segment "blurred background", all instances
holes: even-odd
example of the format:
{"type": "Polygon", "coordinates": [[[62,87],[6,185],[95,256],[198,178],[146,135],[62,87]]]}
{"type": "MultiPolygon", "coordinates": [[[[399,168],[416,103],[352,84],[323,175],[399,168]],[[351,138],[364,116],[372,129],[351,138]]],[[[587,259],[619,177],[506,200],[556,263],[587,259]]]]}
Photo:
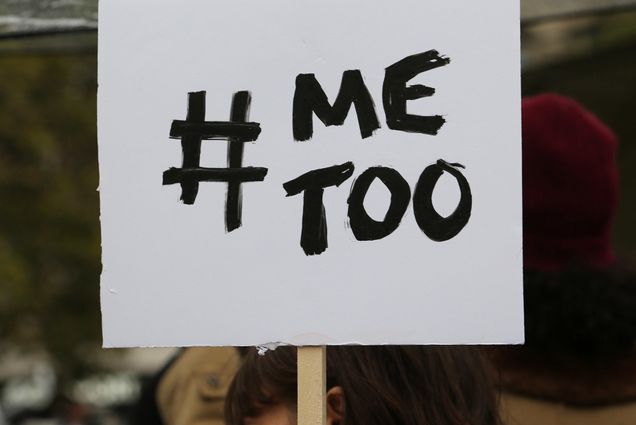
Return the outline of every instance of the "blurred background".
{"type": "MultiPolygon", "coordinates": [[[[171,349],[101,350],[99,294],[100,244],[96,124],[97,62],[97,0],[0,0],[0,424],[122,424],[138,396],[141,385],[174,353],[171,349]]],[[[614,235],[618,255],[632,264],[636,261],[636,169],[636,40],[636,0],[606,1],[522,0],[522,84],[524,96],[549,91],[575,98],[613,128],[620,140],[621,202],[614,235]]]]}

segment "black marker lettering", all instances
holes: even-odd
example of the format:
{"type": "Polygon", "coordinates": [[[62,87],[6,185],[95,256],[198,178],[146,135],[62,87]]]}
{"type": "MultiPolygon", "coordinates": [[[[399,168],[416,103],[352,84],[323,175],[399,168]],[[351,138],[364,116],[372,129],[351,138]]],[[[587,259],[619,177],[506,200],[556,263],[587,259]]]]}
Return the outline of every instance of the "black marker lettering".
{"type": "Polygon", "coordinates": [[[326,126],[343,125],[352,103],[355,107],[362,139],[372,136],[373,132],[380,127],[375,111],[373,100],[363,81],[362,76],[359,70],[350,70],[343,73],[341,85],[339,92],[333,106],[330,105],[327,96],[313,74],[299,74],[296,78],[296,85],[293,103],[293,132],[295,141],[305,141],[311,139],[313,134],[313,112],[326,126]]]}
{"type": "MultiPolygon", "coordinates": [[[[226,200],[225,222],[227,231],[230,232],[241,226],[242,210],[242,200],[241,181],[228,181],[226,200]]],[[[235,94],[232,101],[230,119],[231,122],[245,123],[248,117],[250,104],[250,94],[246,90],[235,94]]],[[[228,168],[233,169],[241,169],[243,160],[244,144],[238,136],[234,136],[229,138],[227,154],[227,160],[228,168]]]]}
{"type": "Polygon", "coordinates": [[[468,181],[457,168],[465,168],[460,164],[450,164],[440,159],[437,163],[426,168],[420,176],[415,189],[413,199],[413,207],[416,221],[421,230],[433,241],[441,242],[451,239],[463,229],[470,219],[472,207],[472,195],[468,181]],[[454,212],[445,219],[436,212],[432,202],[433,190],[444,171],[448,172],[457,180],[460,190],[460,201],[454,212]]]}
{"type": "Polygon", "coordinates": [[[251,95],[246,91],[238,92],[233,95],[230,122],[205,122],[205,91],[189,93],[187,120],[173,120],[169,137],[181,139],[183,158],[182,168],[171,168],[163,173],[163,185],[180,183],[182,189],[181,200],[186,204],[194,204],[198,191],[199,181],[228,182],[225,215],[226,229],[229,233],[241,226],[241,184],[245,182],[263,181],[268,170],[262,167],[242,167],[242,162],[244,143],[257,140],[261,130],[259,123],[247,122],[251,95]],[[200,167],[201,140],[225,140],[229,141],[228,152],[228,168],[208,168],[200,167]]]}
{"type": "Polygon", "coordinates": [[[444,118],[440,115],[430,116],[423,116],[407,114],[407,101],[432,96],[436,89],[422,85],[406,86],[406,83],[420,73],[449,64],[451,60],[440,56],[438,52],[434,50],[429,51],[407,57],[390,66],[386,70],[383,88],[383,102],[387,124],[390,129],[408,132],[414,132],[435,135],[445,122],[444,118]]]}
{"type": "Polygon", "coordinates": [[[411,192],[408,183],[396,170],[385,167],[371,167],[364,172],[354,181],[348,201],[348,216],[351,229],[357,240],[362,241],[378,240],[387,236],[397,229],[410,201],[411,192]],[[376,178],[382,181],[391,194],[390,206],[386,213],[383,221],[379,222],[371,218],[367,213],[364,207],[364,200],[369,188],[376,178]]]}
{"type": "Polygon", "coordinates": [[[325,251],[327,247],[327,224],[323,199],[324,187],[338,186],[348,179],[353,174],[354,166],[350,161],[344,164],[311,171],[300,176],[282,185],[289,197],[304,192],[301,238],[300,244],[306,255],[317,255],[325,251]]]}

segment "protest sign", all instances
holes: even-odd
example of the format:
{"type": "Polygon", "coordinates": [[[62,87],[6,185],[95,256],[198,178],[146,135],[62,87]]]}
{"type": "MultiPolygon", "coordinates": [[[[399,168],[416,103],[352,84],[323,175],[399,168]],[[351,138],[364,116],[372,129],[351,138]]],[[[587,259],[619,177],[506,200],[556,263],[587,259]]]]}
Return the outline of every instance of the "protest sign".
{"type": "Polygon", "coordinates": [[[515,343],[523,340],[521,264],[521,197],[519,5],[505,0],[482,3],[454,0],[372,2],[327,0],[320,2],[297,1],[111,0],[100,4],[99,65],[99,150],[103,264],[101,297],[105,346],[257,345],[273,342],[296,344],[410,344],[515,343]]]}

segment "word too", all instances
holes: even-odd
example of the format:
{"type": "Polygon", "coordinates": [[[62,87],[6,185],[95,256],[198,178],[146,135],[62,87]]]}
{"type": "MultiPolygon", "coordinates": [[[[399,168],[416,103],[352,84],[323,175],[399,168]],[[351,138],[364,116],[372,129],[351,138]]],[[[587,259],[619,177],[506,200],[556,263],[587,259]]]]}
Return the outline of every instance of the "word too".
{"type": "MultiPolygon", "coordinates": [[[[420,175],[413,194],[413,208],[416,221],[421,230],[431,239],[439,242],[451,239],[463,229],[470,217],[472,206],[472,197],[468,181],[457,168],[465,168],[460,164],[450,164],[443,160],[438,160],[436,164],[428,166],[420,175]],[[432,202],[433,190],[445,170],[457,180],[460,190],[460,201],[454,212],[449,217],[442,217],[436,211],[432,202]]],[[[354,180],[348,200],[348,215],[350,228],[358,241],[368,241],[381,239],[393,233],[398,227],[412,198],[409,184],[396,170],[386,167],[370,167],[354,180]],[[391,194],[390,204],[383,220],[378,222],[367,214],[364,205],[364,200],[371,185],[376,179],[380,180],[387,188],[391,194]]],[[[353,163],[349,162],[344,164],[311,171],[283,185],[288,197],[304,192],[301,240],[301,246],[307,255],[321,254],[327,247],[327,226],[323,201],[323,194],[325,187],[338,186],[352,176],[354,169],[353,163]]]]}

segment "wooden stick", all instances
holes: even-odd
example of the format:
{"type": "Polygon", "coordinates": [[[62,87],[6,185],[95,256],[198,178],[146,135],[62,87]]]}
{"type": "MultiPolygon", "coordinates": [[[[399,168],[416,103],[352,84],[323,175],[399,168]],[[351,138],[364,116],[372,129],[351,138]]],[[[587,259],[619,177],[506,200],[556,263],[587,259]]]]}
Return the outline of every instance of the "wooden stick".
{"type": "Polygon", "coordinates": [[[297,354],[298,390],[298,425],[326,425],[326,401],[325,397],[326,387],[326,346],[308,346],[306,347],[298,347],[297,354]]]}

